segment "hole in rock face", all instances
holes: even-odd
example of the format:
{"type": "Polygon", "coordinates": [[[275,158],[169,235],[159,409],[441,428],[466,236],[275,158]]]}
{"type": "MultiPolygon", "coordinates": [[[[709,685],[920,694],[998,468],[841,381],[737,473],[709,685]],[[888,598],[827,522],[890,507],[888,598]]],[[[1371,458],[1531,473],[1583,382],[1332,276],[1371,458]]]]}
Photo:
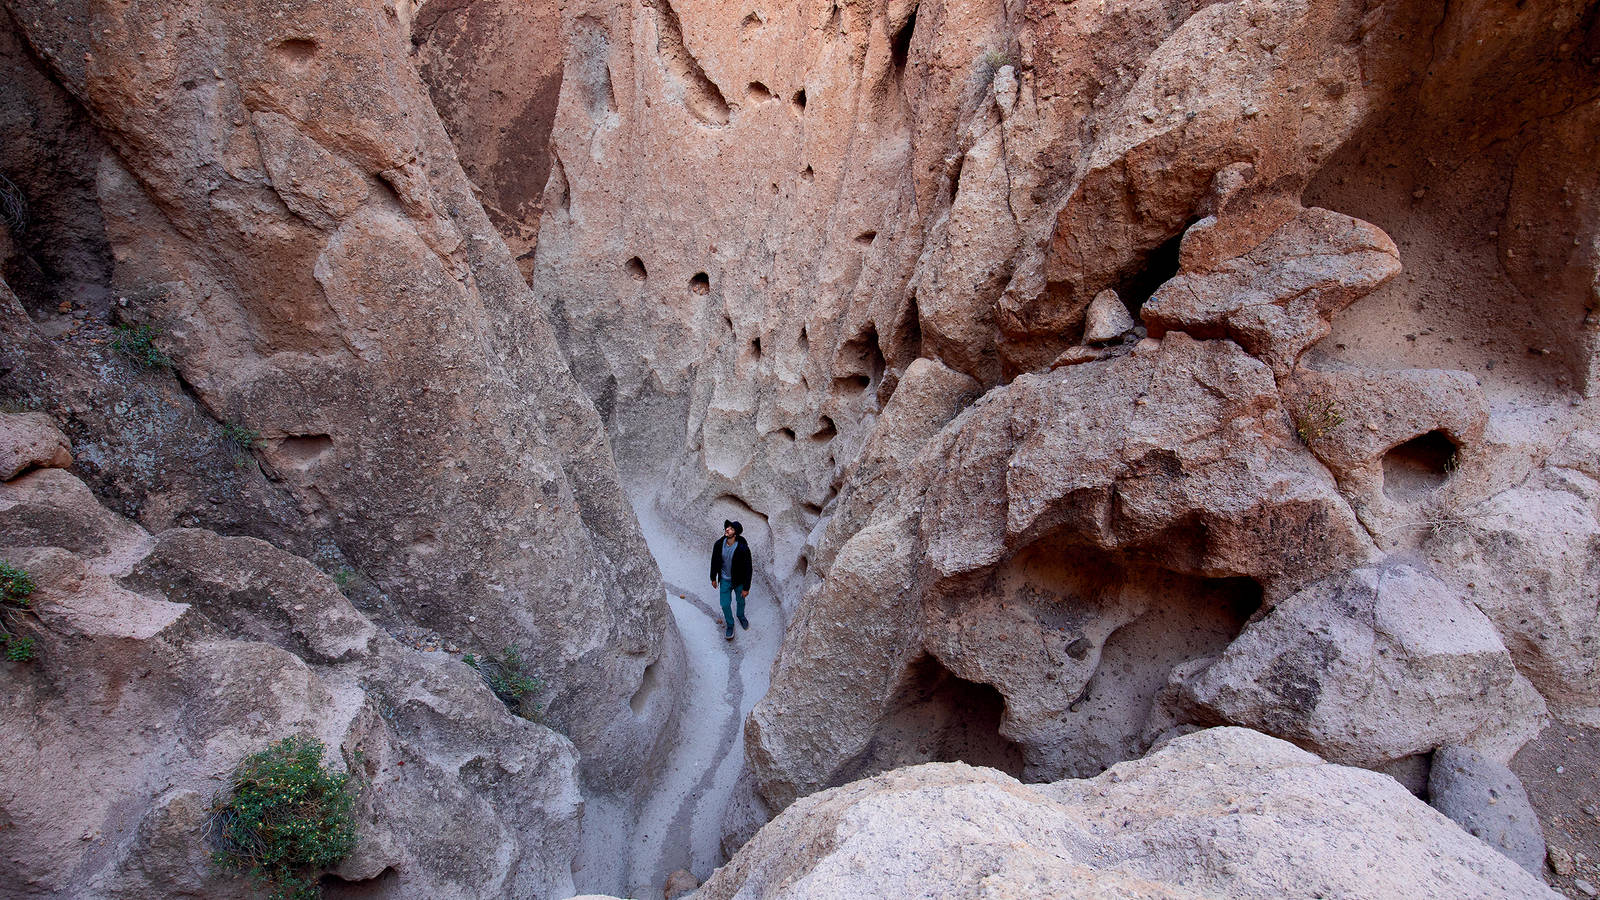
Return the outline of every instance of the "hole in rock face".
{"type": "Polygon", "coordinates": [[[760,27],[763,23],[761,17],[755,12],[749,12],[742,21],[741,27],[748,31],[760,27]]]}
{"type": "Polygon", "coordinates": [[[875,326],[868,324],[862,331],[841,346],[835,367],[835,386],[858,385],[861,390],[881,383],[886,369],[886,363],[875,326]]]}
{"type": "Polygon", "coordinates": [[[762,356],[762,350],[761,341],[758,336],[751,341],[750,349],[753,360],[759,361],[762,356]]]}
{"type": "Polygon", "coordinates": [[[797,345],[803,355],[809,351],[809,342],[807,328],[803,326],[799,331],[797,345]]]}
{"type": "Polygon", "coordinates": [[[1186,223],[1178,234],[1169,239],[1150,252],[1139,269],[1124,277],[1114,288],[1133,316],[1137,320],[1143,305],[1162,285],[1177,274],[1179,266],[1179,252],[1183,234],[1192,223],[1186,223]]]}
{"type": "Polygon", "coordinates": [[[1443,431],[1434,430],[1392,448],[1383,458],[1384,493],[1392,499],[1403,502],[1417,501],[1444,484],[1457,464],[1459,448],[1443,431]]]}
{"type": "Polygon", "coordinates": [[[796,440],[796,434],[792,428],[784,427],[778,430],[778,433],[788,441],[792,441],[796,440]]]}
{"type": "Polygon", "coordinates": [[[871,385],[871,378],[865,375],[855,375],[838,377],[833,380],[833,388],[836,393],[860,393],[866,391],[871,385]]]}
{"type": "Polygon", "coordinates": [[[824,443],[833,439],[837,434],[837,429],[834,421],[829,416],[821,416],[821,427],[809,437],[814,442],[824,443]]]}
{"type": "Polygon", "coordinates": [[[773,94],[762,82],[750,82],[747,88],[747,97],[753,103],[763,103],[775,99],[773,94]]]}
{"type": "Polygon", "coordinates": [[[1001,735],[999,729],[1005,710],[1005,699],[993,685],[971,682],[954,675],[931,654],[925,654],[909,666],[869,746],[830,783],[831,787],[897,767],[928,762],[959,762],[998,769],[1019,778],[1024,768],[1023,748],[1001,735]]]}
{"type": "Polygon", "coordinates": [[[814,171],[812,166],[807,165],[800,175],[801,181],[809,183],[814,179],[814,171]]]}
{"type": "Polygon", "coordinates": [[[644,264],[640,258],[636,256],[629,259],[625,264],[625,270],[634,280],[641,281],[645,280],[648,276],[647,270],[644,264]]]}
{"type": "Polygon", "coordinates": [[[710,283],[708,274],[704,272],[698,272],[690,280],[689,287],[692,292],[698,295],[704,295],[709,293],[710,289],[710,283]]]}
{"type": "Polygon", "coordinates": [[[820,516],[823,508],[819,505],[811,502],[803,502],[802,509],[809,515],[815,517],[820,516]]]}
{"type": "Polygon", "coordinates": [[[916,24],[917,10],[914,8],[905,22],[896,33],[892,41],[891,54],[892,65],[897,71],[904,70],[908,62],[910,48],[916,24]]]}
{"type": "Polygon", "coordinates": [[[861,233],[854,239],[858,244],[867,245],[871,245],[875,240],[877,233],[875,230],[869,230],[861,233]]]}
{"type": "Polygon", "coordinates": [[[800,114],[804,112],[807,104],[807,97],[805,89],[802,88],[794,93],[791,100],[791,107],[796,114],[800,114]]]}
{"type": "Polygon", "coordinates": [[[658,663],[652,661],[643,671],[640,686],[630,699],[630,707],[635,715],[642,715],[651,696],[655,691],[658,685],[658,663]]]}
{"type": "Polygon", "coordinates": [[[306,470],[333,448],[333,441],[329,435],[323,434],[311,435],[287,435],[279,443],[276,449],[278,458],[293,469],[306,470]]]}
{"type": "Polygon", "coordinates": [[[272,56],[278,63],[294,72],[303,72],[309,67],[317,51],[317,45],[313,40],[295,38],[282,41],[273,48],[272,56]]]}

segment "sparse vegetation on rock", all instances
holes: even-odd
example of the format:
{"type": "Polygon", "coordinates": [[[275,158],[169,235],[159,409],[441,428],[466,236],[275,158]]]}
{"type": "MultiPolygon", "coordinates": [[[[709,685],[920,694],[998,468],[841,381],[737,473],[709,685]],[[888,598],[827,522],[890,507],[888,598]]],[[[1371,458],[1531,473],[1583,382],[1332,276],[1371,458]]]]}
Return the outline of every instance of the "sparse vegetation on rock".
{"type": "Polygon", "coordinates": [[[330,771],[323,763],[324,745],[313,737],[293,736],[273,743],[270,747],[245,759],[233,773],[230,791],[215,801],[211,821],[218,847],[213,857],[222,867],[245,874],[270,888],[272,900],[314,900],[322,895],[315,874],[335,865],[354,849],[357,838],[348,774],[330,771]]]}
{"type": "Polygon", "coordinates": [[[517,647],[508,646],[497,656],[468,653],[463,656],[463,661],[479,673],[495,695],[513,712],[532,721],[538,721],[542,707],[534,700],[544,689],[544,681],[525,669],[525,661],[517,647]]]}
{"type": "Polygon", "coordinates": [[[0,640],[6,660],[14,662],[29,662],[37,657],[36,639],[16,633],[21,619],[31,613],[31,595],[35,588],[33,580],[27,572],[9,563],[0,563],[0,640]]]}
{"type": "Polygon", "coordinates": [[[146,368],[166,368],[171,366],[172,360],[154,343],[160,332],[155,327],[147,324],[138,325],[120,325],[116,327],[116,337],[111,343],[112,348],[146,368]]]}

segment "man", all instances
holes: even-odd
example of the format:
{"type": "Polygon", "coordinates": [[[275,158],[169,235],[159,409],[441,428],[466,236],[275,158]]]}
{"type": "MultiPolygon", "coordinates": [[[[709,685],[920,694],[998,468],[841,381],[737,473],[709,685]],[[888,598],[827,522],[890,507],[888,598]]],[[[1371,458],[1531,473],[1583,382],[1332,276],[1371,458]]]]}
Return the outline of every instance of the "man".
{"type": "Polygon", "coordinates": [[[710,574],[712,585],[720,588],[720,599],[725,627],[725,639],[732,640],[734,636],[734,612],[732,606],[733,597],[737,593],[737,622],[748,631],[749,624],[745,616],[745,601],[748,595],[752,576],[751,554],[742,533],[742,526],[738,521],[725,520],[723,537],[714,542],[711,553],[710,574]]]}

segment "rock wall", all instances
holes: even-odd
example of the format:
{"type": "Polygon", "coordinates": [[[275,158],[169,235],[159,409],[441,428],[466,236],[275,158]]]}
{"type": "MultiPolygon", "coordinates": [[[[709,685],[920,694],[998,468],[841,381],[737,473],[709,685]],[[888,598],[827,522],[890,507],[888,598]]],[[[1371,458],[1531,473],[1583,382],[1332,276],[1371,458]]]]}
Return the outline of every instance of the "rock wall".
{"type": "Polygon", "coordinates": [[[27,571],[35,583],[27,614],[6,613],[8,629],[37,640],[37,660],[9,663],[0,715],[6,760],[0,783],[6,825],[0,869],[11,896],[258,897],[248,881],[210,865],[209,821],[214,800],[241,759],[285,735],[312,734],[330,747],[328,763],[353,779],[360,839],[354,852],[333,872],[329,883],[396,897],[559,896],[570,893],[579,809],[578,756],[570,741],[546,727],[512,716],[471,669],[442,653],[419,654],[395,641],[352,606],[331,578],[305,561],[254,538],[221,536],[209,530],[176,528],[154,534],[101,506],[84,483],[66,471],[65,438],[40,414],[5,414],[0,421],[0,450],[19,463],[0,487],[0,558],[27,571]]]}
{"type": "MultiPolygon", "coordinates": [[[[657,753],[682,685],[681,651],[656,573],[619,486],[600,420],[576,386],[545,319],[477,202],[408,56],[409,6],[378,3],[256,4],[239,9],[206,3],[90,4],[71,13],[46,3],[9,3],[10,17],[60,90],[45,99],[81,111],[106,147],[86,174],[115,270],[110,285],[121,320],[154,325],[183,390],[209,418],[255,433],[243,465],[266,476],[237,479],[247,491],[269,483],[299,530],[320,532],[378,592],[396,619],[432,628],[469,647],[522,647],[551,688],[548,718],[576,742],[593,785],[627,794],[657,753]]],[[[101,366],[108,348],[80,343],[72,351],[101,366]]],[[[21,385],[14,392],[38,404],[64,402],[21,385]]]]}
{"type": "MultiPolygon", "coordinates": [[[[746,728],[756,792],[773,810],[817,789],[909,761],[980,757],[1034,780],[1088,774],[1140,753],[1164,730],[1225,722],[1251,723],[1347,763],[1405,766],[1442,743],[1468,742],[1503,760],[1548,718],[1593,722],[1595,615],[1576,585],[1592,579],[1597,515],[1593,421],[1597,327],[1597,203],[1587,153],[1596,143],[1596,17],[1584,4],[1265,2],[1034,5],[999,2],[799,2],[779,9],[661,0],[566,7],[563,74],[532,279],[627,471],[660,484],[662,501],[687,518],[743,513],[783,590],[791,626],[772,686],[746,728]],[[1374,707],[1356,684],[1309,674],[1334,660],[1358,669],[1375,653],[1387,663],[1372,683],[1489,679],[1497,698],[1401,696],[1374,707]],[[1310,619],[1331,635],[1312,649],[1281,638],[1310,619]],[[1435,613],[1454,623],[1439,640],[1422,637],[1435,613]],[[1358,734],[1362,716],[1383,716],[1384,727],[1358,734]]],[[[469,156],[517,138],[478,134],[469,156]]]]}

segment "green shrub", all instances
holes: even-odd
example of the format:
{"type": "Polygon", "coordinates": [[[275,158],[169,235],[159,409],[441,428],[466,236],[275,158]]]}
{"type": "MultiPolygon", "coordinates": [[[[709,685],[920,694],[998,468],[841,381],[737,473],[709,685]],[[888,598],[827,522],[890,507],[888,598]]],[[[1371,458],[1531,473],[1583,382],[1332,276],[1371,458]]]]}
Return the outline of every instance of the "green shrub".
{"type": "Polygon", "coordinates": [[[116,326],[117,337],[112,342],[111,347],[142,365],[151,368],[165,368],[171,366],[171,360],[153,342],[160,332],[148,323],[135,326],[123,325],[116,326]]]}
{"type": "Polygon", "coordinates": [[[545,689],[542,679],[524,670],[524,661],[515,647],[507,646],[499,657],[491,656],[477,656],[472,653],[465,654],[462,661],[477,670],[494,694],[513,712],[530,720],[537,721],[542,710],[533,698],[545,689]]]}
{"type": "Polygon", "coordinates": [[[222,424],[222,429],[224,438],[242,450],[252,450],[260,444],[260,434],[258,430],[243,424],[230,422],[222,424]]]}
{"type": "Polygon", "coordinates": [[[218,848],[213,857],[221,867],[249,875],[270,889],[272,900],[314,900],[322,894],[314,876],[338,863],[354,849],[357,838],[352,810],[353,798],[347,787],[349,775],[330,771],[322,764],[324,745],[313,737],[297,736],[275,742],[265,750],[246,758],[234,772],[230,792],[213,803],[211,825],[218,848]]]}
{"type": "Polygon", "coordinates": [[[354,583],[357,573],[352,569],[346,566],[342,566],[332,573],[331,577],[341,592],[345,592],[354,583]]]}
{"type": "Polygon", "coordinates": [[[14,662],[28,662],[37,658],[37,646],[34,638],[16,634],[17,623],[32,611],[31,596],[36,586],[27,572],[9,563],[0,562],[0,641],[5,659],[14,662]]]}

